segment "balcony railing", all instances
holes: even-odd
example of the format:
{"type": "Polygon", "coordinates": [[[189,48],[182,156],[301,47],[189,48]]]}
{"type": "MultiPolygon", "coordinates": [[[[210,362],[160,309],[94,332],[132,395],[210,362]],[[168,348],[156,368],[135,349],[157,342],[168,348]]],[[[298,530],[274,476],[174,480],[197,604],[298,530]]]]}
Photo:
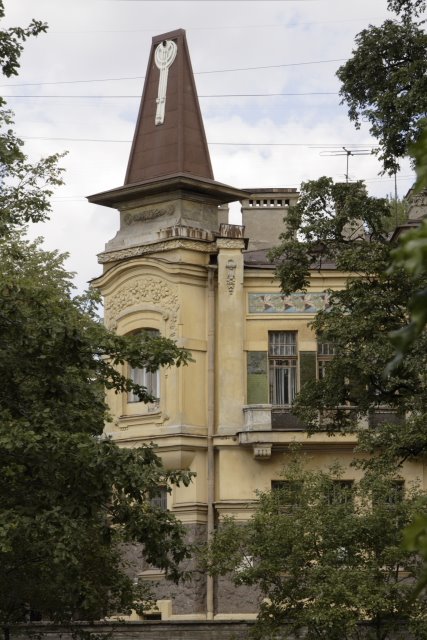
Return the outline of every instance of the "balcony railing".
{"type": "Polygon", "coordinates": [[[305,427],[303,424],[292,411],[291,407],[285,406],[266,404],[258,404],[254,405],[248,405],[243,407],[244,419],[244,429],[247,431],[267,431],[276,430],[299,431],[304,431],[305,427]]]}
{"type": "MultiPolygon", "coordinates": [[[[305,431],[306,427],[302,421],[292,412],[292,407],[288,406],[265,404],[252,404],[243,407],[244,421],[244,431],[272,431],[276,430],[285,431],[305,431]]],[[[388,407],[377,407],[370,411],[367,417],[358,420],[358,426],[374,429],[382,424],[386,423],[399,424],[403,423],[403,418],[397,415],[395,411],[388,407]]],[[[325,430],[329,430],[333,424],[334,411],[324,411],[319,414],[319,427],[325,430]]],[[[349,406],[337,407],[347,413],[350,419],[354,417],[354,421],[356,421],[356,411],[354,407],[349,406]]]]}

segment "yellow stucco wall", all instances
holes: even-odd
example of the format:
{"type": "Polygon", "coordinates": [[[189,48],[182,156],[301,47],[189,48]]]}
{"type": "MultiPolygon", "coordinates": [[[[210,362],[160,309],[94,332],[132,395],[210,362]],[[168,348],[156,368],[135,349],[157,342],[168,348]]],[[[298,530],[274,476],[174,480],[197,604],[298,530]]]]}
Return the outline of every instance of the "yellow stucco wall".
{"type": "MultiPolygon", "coordinates": [[[[330,436],[320,433],[308,437],[304,431],[252,431],[246,426],[243,408],[246,404],[246,365],[248,351],[268,351],[268,331],[297,331],[299,351],[316,352],[316,341],[309,324],[314,315],[298,313],[251,313],[248,306],[248,294],[280,292],[271,270],[243,269],[243,241],[218,238],[209,245],[192,241],[177,248],[172,241],[170,250],[155,251],[144,257],[137,257],[116,263],[95,282],[105,297],[105,323],[121,335],[146,327],[157,329],[162,335],[176,340],[178,344],[191,350],[194,361],[184,368],[161,370],[160,401],[159,406],[146,406],[141,403],[128,403],[125,395],[108,394],[112,418],[105,431],[124,446],[131,447],[144,443],[154,443],[168,468],[187,468],[197,474],[190,487],[174,488],[167,505],[186,523],[205,523],[207,518],[208,488],[208,448],[209,398],[214,394],[213,437],[211,441],[214,451],[214,506],[219,519],[229,514],[243,520],[250,516],[258,490],[269,490],[272,480],[279,479],[283,468],[289,458],[289,446],[296,442],[301,444],[309,468],[326,468],[338,460],[343,468],[343,479],[357,479],[359,472],[350,466],[356,441],[353,436],[330,436]],[[213,388],[209,388],[208,355],[209,335],[213,330],[215,343],[213,388]],[[209,312],[209,295],[215,297],[215,318],[209,312]],[[209,292],[208,269],[213,270],[213,289],[209,292]],[[209,268],[209,256],[217,254],[217,261],[209,268]]],[[[346,274],[331,272],[313,273],[311,291],[322,292],[328,288],[339,289],[344,286],[346,274]]],[[[417,481],[426,486],[425,465],[418,463],[404,463],[402,474],[408,482],[417,481]]]]}

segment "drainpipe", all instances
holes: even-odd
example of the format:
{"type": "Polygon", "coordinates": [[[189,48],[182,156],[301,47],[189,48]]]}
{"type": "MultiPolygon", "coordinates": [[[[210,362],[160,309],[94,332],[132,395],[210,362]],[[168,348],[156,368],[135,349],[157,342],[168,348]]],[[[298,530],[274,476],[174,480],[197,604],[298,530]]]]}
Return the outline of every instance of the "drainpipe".
{"type": "MultiPolygon", "coordinates": [[[[207,540],[210,541],[214,531],[215,522],[214,518],[215,484],[215,466],[213,436],[214,438],[215,396],[215,276],[216,266],[208,266],[207,321],[207,424],[207,540]]],[[[206,614],[206,620],[213,620],[214,616],[214,580],[212,576],[207,575],[206,614]]]]}

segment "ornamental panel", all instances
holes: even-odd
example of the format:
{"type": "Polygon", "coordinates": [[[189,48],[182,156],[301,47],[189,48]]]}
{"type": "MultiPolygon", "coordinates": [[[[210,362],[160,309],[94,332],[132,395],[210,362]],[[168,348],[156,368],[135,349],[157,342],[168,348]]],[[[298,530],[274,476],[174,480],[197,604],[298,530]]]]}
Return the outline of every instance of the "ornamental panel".
{"type": "Polygon", "coordinates": [[[248,305],[249,313],[264,314],[314,314],[321,310],[327,309],[330,305],[330,294],[325,292],[305,293],[294,293],[287,295],[275,292],[273,293],[248,293],[248,305]]]}
{"type": "Polygon", "coordinates": [[[164,318],[169,320],[169,338],[177,339],[177,326],[179,305],[178,300],[178,296],[176,288],[159,278],[146,276],[134,279],[121,287],[113,295],[106,297],[105,312],[105,323],[107,327],[112,330],[117,330],[117,319],[123,312],[127,308],[136,306],[147,305],[157,310],[164,318]]]}

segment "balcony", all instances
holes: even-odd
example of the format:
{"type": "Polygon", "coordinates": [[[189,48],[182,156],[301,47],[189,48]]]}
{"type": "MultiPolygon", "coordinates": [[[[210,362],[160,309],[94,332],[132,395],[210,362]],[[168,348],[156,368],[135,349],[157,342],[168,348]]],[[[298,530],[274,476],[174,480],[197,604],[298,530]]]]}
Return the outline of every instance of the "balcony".
{"type": "Polygon", "coordinates": [[[244,431],[270,431],[274,430],[297,431],[304,431],[305,428],[303,424],[292,411],[291,406],[283,406],[267,404],[258,404],[254,405],[247,405],[243,407],[244,421],[244,431]]]}
{"type": "MultiPolygon", "coordinates": [[[[300,432],[302,440],[308,444],[308,439],[312,444],[319,443],[340,446],[347,444],[352,447],[357,443],[356,433],[340,434],[338,438],[331,440],[330,435],[333,419],[333,412],[326,411],[319,415],[319,431],[309,436],[306,431],[306,427],[292,411],[292,407],[267,404],[252,404],[243,407],[244,424],[242,430],[238,434],[240,444],[253,447],[254,457],[260,459],[270,458],[272,448],[287,446],[295,437],[295,433],[300,432]]],[[[358,420],[358,426],[362,428],[369,428],[374,429],[380,425],[386,423],[398,424],[403,422],[403,418],[399,416],[389,407],[380,406],[370,411],[367,417],[358,420]]],[[[355,407],[338,407],[348,413],[348,417],[356,422],[356,414],[355,407]]]]}

